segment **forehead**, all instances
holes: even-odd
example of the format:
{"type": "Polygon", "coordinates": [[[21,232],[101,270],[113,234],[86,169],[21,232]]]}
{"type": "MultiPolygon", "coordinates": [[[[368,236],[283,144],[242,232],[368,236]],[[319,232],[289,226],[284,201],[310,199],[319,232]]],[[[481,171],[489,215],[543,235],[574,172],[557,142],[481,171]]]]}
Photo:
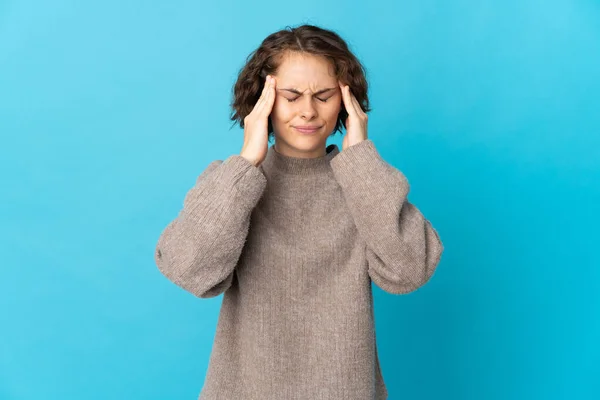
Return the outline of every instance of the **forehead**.
{"type": "Polygon", "coordinates": [[[276,74],[278,86],[293,86],[300,89],[311,88],[315,88],[335,84],[336,79],[333,73],[333,66],[330,61],[323,57],[308,54],[292,53],[286,53],[282,58],[276,74]]]}

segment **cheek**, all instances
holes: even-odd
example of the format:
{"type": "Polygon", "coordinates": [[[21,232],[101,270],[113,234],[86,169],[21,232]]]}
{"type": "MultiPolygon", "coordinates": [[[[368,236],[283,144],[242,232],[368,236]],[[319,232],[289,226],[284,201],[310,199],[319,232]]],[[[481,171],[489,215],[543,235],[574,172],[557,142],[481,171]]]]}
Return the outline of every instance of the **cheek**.
{"type": "Polygon", "coordinates": [[[285,121],[290,119],[293,115],[293,109],[287,103],[286,99],[276,99],[276,100],[273,106],[272,114],[273,118],[277,119],[277,120],[285,122],[285,121]]]}
{"type": "Polygon", "coordinates": [[[339,113],[341,110],[341,104],[333,103],[335,104],[329,105],[324,111],[325,116],[326,114],[326,119],[329,121],[336,121],[339,113]]]}

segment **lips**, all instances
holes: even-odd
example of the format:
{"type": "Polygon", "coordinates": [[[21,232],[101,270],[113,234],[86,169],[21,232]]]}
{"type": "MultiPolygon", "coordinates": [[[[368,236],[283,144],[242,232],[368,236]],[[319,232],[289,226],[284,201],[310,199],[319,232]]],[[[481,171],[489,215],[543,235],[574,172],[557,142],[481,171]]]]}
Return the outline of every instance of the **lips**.
{"type": "Polygon", "coordinates": [[[294,127],[298,132],[307,134],[309,133],[313,133],[317,131],[322,127],[320,126],[310,126],[304,125],[306,126],[294,126],[294,127]]]}

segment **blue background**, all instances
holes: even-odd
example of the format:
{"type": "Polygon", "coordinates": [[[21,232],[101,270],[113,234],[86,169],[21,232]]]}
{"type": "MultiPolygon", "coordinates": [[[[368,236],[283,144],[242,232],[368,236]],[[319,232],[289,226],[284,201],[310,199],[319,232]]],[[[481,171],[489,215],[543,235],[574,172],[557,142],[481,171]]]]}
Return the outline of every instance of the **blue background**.
{"type": "MultiPolygon", "coordinates": [[[[369,135],[386,161],[403,171],[411,183],[410,198],[439,231],[446,248],[436,274],[426,286],[406,296],[393,296],[374,286],[377,336],[384,378],[393,399],[600,399],[600,272],[598,259],[600,186],[600,3],[592,0],[423,1],[323,2],[232,2],[64,1],[0,1],[1,248],[0,303],[0,399],[195,399],[203,383],[222,297],[200,300],[165,279],[154,264],[154,247],[161,230],[175,217],[198,174],[212,161],[241,151],[243,131],[229,122],[231,88],[246,56],[271,32],[308,21],[340,32],[367,69],[373,110],[369,120],[369,135]]],[[[330,143],[342,144],[339,133],[330,143]]]]}

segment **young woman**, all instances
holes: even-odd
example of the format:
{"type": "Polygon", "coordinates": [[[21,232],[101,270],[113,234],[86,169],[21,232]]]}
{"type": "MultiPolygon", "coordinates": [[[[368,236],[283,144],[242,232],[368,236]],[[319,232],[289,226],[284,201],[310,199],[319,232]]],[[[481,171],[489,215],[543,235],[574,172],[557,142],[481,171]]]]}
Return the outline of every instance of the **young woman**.
{"type": "Polygon", "coordinates": [[[210,163],[187,194],[178,216],[163,230],[156,247],[155,258],[159,269],[168,279],[201,299],[224,294],[214,343],[200,399],[286,399],[387,399],[387,393],[377,356],[371,281],[389,293],[402,294],[416,290],[429,280],[442,257],[443,245],[434,227],[408,199],[409,183],[401,172],[383,160],[367,135],[368,96],[364,68],[337,34],[309,24],[270,34],[248,59],[235,84],[232,117],[245,130],[241,153],[210,163]],[[335,144],[326,145],[327,138],[342,129],[346,129],[341,152],[335,144]],[[275,145],[267,145],[274,135],[275,145]]]}

